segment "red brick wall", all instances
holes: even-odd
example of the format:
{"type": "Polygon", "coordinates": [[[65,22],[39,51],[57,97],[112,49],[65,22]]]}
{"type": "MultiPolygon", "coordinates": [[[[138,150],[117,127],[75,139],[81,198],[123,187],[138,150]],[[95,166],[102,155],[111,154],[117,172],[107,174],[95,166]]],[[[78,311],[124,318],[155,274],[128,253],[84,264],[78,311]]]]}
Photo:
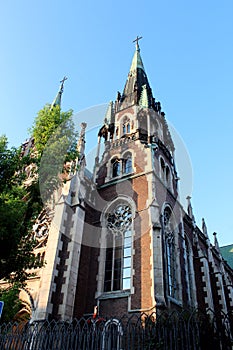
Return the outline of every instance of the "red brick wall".
{"type": "Polygon", "coordinates": [[[128,313],[128,297],[122,297],[120,298],[113,298],[105,300],[100,300],[99,309],[99,315],[101,316],[121,318],[124,315],[128,313]]]}

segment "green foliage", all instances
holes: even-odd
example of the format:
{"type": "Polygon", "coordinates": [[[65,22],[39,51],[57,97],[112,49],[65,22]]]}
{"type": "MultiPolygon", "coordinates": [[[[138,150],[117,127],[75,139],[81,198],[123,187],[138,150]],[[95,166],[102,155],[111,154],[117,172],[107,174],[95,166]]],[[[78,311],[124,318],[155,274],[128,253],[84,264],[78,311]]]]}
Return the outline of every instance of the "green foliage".
{"type": "Polygon", "coordinates": [[[15,284],[10,287],[6,289],[0,289],[0,301],[4,301],[4,305],[3,312],[1,318],[1,322],[9,322],[13,320],[15,316],[19,311],[21,307],[21,303],[19,299],[19,284],[15,284]]]}
{"type": "Polygon", "coordinates": [[[34,255],[32,251],[36,243],[30,235],[30,231],[32,224],[32,213],[38,213],[40,210],[40,205],[36,202],[34,206],[31,206],[32,197],[25,187],[15,185],[10,188],[5,189],[0,195],[0,215],[1,219],[0,230],[0,279],[4,278],[13,281],[19,281],[23,283],[29,275],[27,271],[28,267],[37,267],[38,265],[34,255]],[[28,196],[28,200],[24,199],[28,196]]]}
{"type": "MultiPolygon", "coordinates": [[[[9,251],[14,250],[19,242],[20,238],[20,232],[24,221],[24,217],[26,209],[27,204],[22,199],[25,192],[22,188],[18,187],[14,187],[10,190],[6,191],[0,194],[0,217],[5,219],[1,221],[0,234],[0,251],[1,261],[5,258],[9,251]]],[[[2,267],[0,262],[0,277],[2,272],[2,267]]]]}
{"type": "Polygon", "coordinates": [[[40,187],[42,198],[45,203],[49,200],[56,189],[61,185],[70,169],[69,165],[76,159],[78,155],[76,147],[77,143],[77,135],[74,128],[73,122],[71,118],[69,118],[62,123],[56,130],[52,135],[47,143],[42,156],[40,165],[39,176],[40,187]]]}
{"type": "Polygon", "coordinates": [[[57,128],[65,123],[64,125],[65,129],[69,123],[70,119],[72,115],[72,110],[65,112],[61,112],[59,105],[55,106],[51,109],[50,105],[46,105],[44,108],[39,111],[31,130],[32,137],[34,137],[36,150],[40,156],[45,148],[51,136],[57,132],[57,128]]]}
{"type": "Polygon", "coordinates": [[[77,143],[77,135],[72,117],[72,111],[65,112],[61,112],[59,106],[55,106],[51,109],[50,105],[46,105],[38,114],[31,130],[32,136],[34,139],[38,160],[40,161],[39,172],[39,184],[42,197],[44,203],[48,202],[56,189],[62,184],[64,177],[60,175],[67,171],[67,162],[70,162],[76,159],[78,155],[76,147],[77,143]]]}
{"type": "Polygon", "coordinates": [[[13,281],[20,281],[22,284],[28,276],[27,269],[30,267],[37,267],[38,264],[32,251],[35,245],[34,239],[30,236],[30,232],[33,221],[38,214],[42,207],[41,199],[38,195],[39,191],[34,188],[39,187],[33,181],[30,186],[26,187],[23,184],[26,174],[24,169],[30,161],[29,157],[21,157],[21,149],[11,148],[10,150],[7,146],[7,139],[3,135],[0,139],[0,227],[0,279],[7,279],[13,281]]]}
{"type": "Polygon", "coordinates": [[[41,266],[33,253],[36,242],[31,235],[32,226],[43,206],[41,194],[46,192],[46,199],[51,197],[52,193],[61,184],[62,176],[57,176],[64,171],[64,163],[76,159],[77,155],[76,146],[77,135],[74,130],[74,126],[71,116],[73,111],[61,112],[59,106],[55,106],[51,110],[48,104],[38,114],[33,125],[31,132],[35,142],[35,148],[32,149],[27,156],[22,156],[22,149],[8,148],[6,136],[0,136],[0,249],[0,279],[5,279],[12,282],[19,281],[22,285],[29,276],[28,269],[41,266]],[[33,171],[33,176],[29,181],[25,182],[27,176],[25,171],[28,165],[32,165],[33,171]]]}
{"type": "Polygon", "coordinates": [[[22,171],[23,167],[29,158],[21,159],[20,154],[22,150],[15,148],[8,149],[8,144],[7,139],[5,135],[2,136],[0,136],[0,192],[4,191],[4,190],[9,189],[14,185],[20,184],[25,176],[25,175],[22,171]]]}

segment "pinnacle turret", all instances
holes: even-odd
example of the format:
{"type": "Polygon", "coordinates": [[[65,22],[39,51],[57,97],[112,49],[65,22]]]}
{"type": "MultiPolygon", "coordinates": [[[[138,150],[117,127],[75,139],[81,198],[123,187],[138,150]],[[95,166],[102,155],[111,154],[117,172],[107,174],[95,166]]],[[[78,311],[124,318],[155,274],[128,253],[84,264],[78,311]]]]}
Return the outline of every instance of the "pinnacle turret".
{"type": "Polygon", "coordinates": [[[220,253],[220,249],[217,237],[217,233],[215,232],[213,233],[214,239],[214,246],[218,252],[219,253],[220,253]]]}
{"type": "Polygon", "coordinates": [[[192,220],[193,225],[194,227],[196,226],[195,217],[194,215],[192,206],[191,202],[191,198],[190,196],[186,196],[188,197],[186,198],[188,203],[187,210],[188,214],[192,220]]]}

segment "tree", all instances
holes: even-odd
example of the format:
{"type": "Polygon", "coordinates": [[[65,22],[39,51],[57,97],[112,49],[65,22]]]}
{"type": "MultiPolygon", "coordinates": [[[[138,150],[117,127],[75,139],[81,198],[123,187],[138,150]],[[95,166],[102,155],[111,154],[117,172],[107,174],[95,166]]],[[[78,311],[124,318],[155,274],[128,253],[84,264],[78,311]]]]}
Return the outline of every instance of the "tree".
{"type": "Polygon", "coordinates": [[[62,112],[59,105],[52,107],[48,103],[44,108],[39,111],[36,117],[30,132],[35,141],[35,146],[37,153],[39,157],[41,156],[52,135],[56,138],[60,135],[56,135],[59,127],[61,127],[67,130],[69,129],[70,133],[67,137],[71,137],[71,143],[76,140],[72,137],[75,136],[74,129],[74,125],[71,117],[73,112],[71,109],[67,112],[62,112]]]}
{"type": "Polygon", "coordinates": [[[77,134],[72,116],[72,110],[65,112],[61,112],[60,106],[54,106],[52,109],[50,105],[46,105],[41,111],[39,111],[31,130],[32,137],[34,138],[37,157],[37,160],[40,165],[38,170],[38,174],[40,190],[41,195],[44,203],[48,203],[54,193],[62,183],[66,177],[63,175],[71,170],[69,165],[74,162],[78,155],[77,148],[77,134]]]}
{"type": "Polygon", "coordinates": [[[21,305],[21,303],[19,299],[19,287],[17,283],[14,284],[14,285],[6,289],[0,289],[0,300],[4,302],[4,306],[3,311],[1,318],[1,322],[9,322],[13,320],[14,320],[16,314],[20,311],[21,305]]]}
{"type": "Polygon", "coordinates": [[[31,130],[31,135],[34,140],[34,146],[26,156],[22,152],[21,148],[8,148],[7,138],[4,136],[0,137],[0,230],[0,279],[4,279],[8,280],[12,283],[17,282],[23,284],[30,275],[28,269],[40,266],[40,265],[33,252],[36,242],[32,234],[32,227],[43,206],[41,195],[42,192],[46,193],[48,199],[52,195],[55,189],[61,184],[62,178],[60,175],[64,169],[64,164],[68,161],[74,160],[77,156],[76,144],[77,136],[72,119],[71,120],[72,111],[65,112],[61,112],[59,106],[50,107],[50,105],[46,105],[38,114],[31,130]],[[27,167],[30,165],[34,171],[29,180],[27,178],[27,167]]]}
{"type": "Polygon", "coordinates": [[[20,149],[18,149],[14,147],[10,149],[8,149],[8,143],[7,138],[5,135],[1,136],[0,137],[0,192],[1,192],[12,187],[12,185],[15,185],[20,183],[22,179],[22,175],[19,170],[22,170],[22,164],[20,160],[20,149]]]}
{"type": "Polygon", "coordinates": [[[28,157],[22,158],[20,155],[22,150],[14,148],[8,149],[6,136],[0,137],[0,216],[1,220],[0,225],[0,279],[4,278],[13,281],[20,281],[22,284],[28,276],[27,271],[28,267],[33,267],[37,266],[37,262],[33,253],[33,249],[35,242],[29,232],[31,225],[32,215],[37,213],[40,209],[41,205],[31,206],[33,194],[32,188],[23,186],[23,182],[25,178],[25,174],[24,169],[28,162],[28,157]]]}

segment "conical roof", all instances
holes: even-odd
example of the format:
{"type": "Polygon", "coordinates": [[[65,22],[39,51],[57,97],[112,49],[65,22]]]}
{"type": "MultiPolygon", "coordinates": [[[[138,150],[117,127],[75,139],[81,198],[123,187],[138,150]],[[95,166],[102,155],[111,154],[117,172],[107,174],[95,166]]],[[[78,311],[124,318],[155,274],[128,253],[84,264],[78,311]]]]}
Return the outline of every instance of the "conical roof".
{"type": "Polygon", "coordinates": [[[151,107],[153,104],[153,100],[152,91],[150,87],[149,82],[145,70],[141,56],[137,37],[136,44],[136,49],[132,61],[129,72],[121,98],[120,103],[121,101],[121,108],[125,108],[131,105],[137,104],[143,107],[151,107]]]}

